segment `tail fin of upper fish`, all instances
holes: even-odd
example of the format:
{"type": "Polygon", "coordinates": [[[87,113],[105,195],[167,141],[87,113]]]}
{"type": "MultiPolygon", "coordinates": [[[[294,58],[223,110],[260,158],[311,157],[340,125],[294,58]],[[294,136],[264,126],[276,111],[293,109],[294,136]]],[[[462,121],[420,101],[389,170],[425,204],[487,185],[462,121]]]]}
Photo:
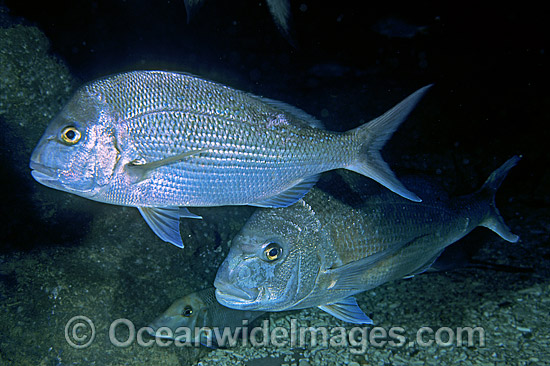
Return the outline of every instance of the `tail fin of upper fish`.
{"type": "Polygon", "coordinates": [[[490,175],[484,184],[477,193],[478,194],[489,197],[489,204],[490,210],[487,216],[480,224],[480,225],[488,228],[496,233],[504,239],[510,242],[517,242],[520,238],[511,232],[511,231],[505,223],[498,210],[495,203],[495,196],[496,192],[512,167],[514,167],[521,158],[520,156],[514,156],[507,161],[490,175]]]}
{"type": "Polygon", "coordinates": [[[274,21],[282,35],[287,39],[292,46],[295,46],[294,42],[290,34],[291,13],[290,4],[290,0],[266,0],[269,9],[274,21]]]}
{"type": "Polygon", "coordinates": [[[381,116],[349,132],[356,134],[358,139],[363,142],[360,148],[357,160],[346,168],[371,178],[383,185],[392,191],[404,197],[413,201],[419,202],[422,200],[418,196],[407,189],[403,185],[396,177],[387,164],[382,158],[380,151],[384,145],[394,132],[405,119],[431,86],[427,85],[412,94],[381,116]]]}
{"type": "MultiPolygon", "coordinates": [[[[270,12],[274,21],[282,35],[288,40],[291,45],[295,47],[294,42],[290,34],[291,26],[291,15],[290,0],[266,0],[270,12]]],[[[192,18],[201,6],[204,0],[184,0],[187,16],[187,23],[189,23],[192,18]]]]}
{"type": "Polygon", "coordinates": [[[184,4],[186,9],[187,17],[187,23],[189,23],[192,17],[196,12],[204,0],[184,0],[184,4]]]}

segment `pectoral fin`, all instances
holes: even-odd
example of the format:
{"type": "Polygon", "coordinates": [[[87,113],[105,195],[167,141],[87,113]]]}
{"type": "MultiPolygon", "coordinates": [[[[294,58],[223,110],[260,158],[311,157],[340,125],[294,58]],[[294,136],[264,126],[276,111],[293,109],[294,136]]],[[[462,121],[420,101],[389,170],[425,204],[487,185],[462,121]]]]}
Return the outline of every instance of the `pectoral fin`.
{"type": "Polygon", "coordinates": [[[419,239],[426,235],[422,235],[406,242],[395,243],[386,249],[355,261],[346,264],[340,267],[326,270],[324,273],[334,279],[334,283],[331,288],[343,290],[355,290],[363,285],[363,276],[366,270],[393,255],[407,246],[412,244],[419,239]]]}
{"type": "Polygon", "coordinates": [[[311,188],[315,185],[319,178],[318,174],[303,179],[298,182],[290,188],[276,195],[264,200],[249,204],[252,206],[267,208],[287,207],[293,204],[303,197],[311,188]]]}
{"type": "Polygon", "coordinates": [[[160,167],[179,162],[186,159],[190,157],[201,153],[208,150],[206,149],[201,149],[197,150],[193,150],[172,156],[159,160],[141,164],[137,163],[136,161],[126,164],[125,168],[126,172],[130,174],[134,177],[136,182],[141,181],[148,177],[149,173],[154,170],[160,167]]]}
{"type": "Polygon", "coordinates": [[[336,303],[317,306],[322,310],[323,310],[337,318],[346,322],[357,324],[373,324],[373,321],[361,310],[356,301],[354,297],[351,296],[336,303]]]}
{"type": "Polygon", "coordinates": [[[157,236],[163,240],[182,248],[184,247],[181,237],[179,227],[179,219],[180,217],[201,219],[202,217],[191,213],[186,208],[172,207],[163,208],[151,207],[137,207],[147,223],[157,236]]]}

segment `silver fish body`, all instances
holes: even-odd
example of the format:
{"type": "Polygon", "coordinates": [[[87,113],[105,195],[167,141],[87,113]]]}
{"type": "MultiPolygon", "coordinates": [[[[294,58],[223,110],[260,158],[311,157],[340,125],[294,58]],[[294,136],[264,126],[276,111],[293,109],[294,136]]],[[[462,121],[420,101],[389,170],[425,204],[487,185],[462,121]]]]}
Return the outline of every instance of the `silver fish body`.
{"type": "Polygon", "coordinates": [[[387,282],[420,273],[426,270],[446,247],[466,235],[477,226],[486,226],[508,241],[513,242],[519,240],[505,225],[494,203],[494,194],[508,172],[520,159],[515,156],[494,172],[479,191],[469,195],[451,198],[437,185],[427,180],[413,177],[403,181],[421,194],[422,202],[416,203],[391,194],[363,179],[361,185],[354,182],[361,178],[342,174],[354,189],[351,193],[338,195],[328,194],[315,188],[293,206],[270,210],[257,210],[233,241],[229,254],[218,270],[215,282],[217,300],[223,305],[237,309],[273,311],[318,307],[345,321],[366,324],[373,323],[357,305],[353,295],[373,288],[387,282]]]}
{"type": "Polygon", "coordinates": [[[331,169],[346,168],[371,177],[395,192],[413,200],[419,199],[398,181],[380,156],[379,150],[420,99],[428,87],[420,89],[381,117],[346,133],[335,133],[311,126],[316,121],[304,112],[280,102],[265,99],[186,74],[156,71],[136,71],[112,76],[89,83],[78,90],[62,111],[50,124],[32,155],[30,165],[33,177],[47,186],[106,203],[138,207],[153,231],[162,239],[183,247],[179,229],[179,217],[197,217],[184,208],[192,206],[253,205],[264,207],[284,207],[296,202],[314,185],[320,173],[331,169]]]}
{"type": "Polygon", "coordinates": [[[177,300],[161,315],[148,325],[151,329],[150,335],[158,337],[177,340],[182,343],[193,344],[201,344],[210,347],[215,347],[223,345],[223,334],[229,331],[232,335],[237,333],[237,327],[245,327],[265,312],[259,311],[242,311],[224,307],[217,302],[214,288],[208,288],[185,296],[177,300]]]}

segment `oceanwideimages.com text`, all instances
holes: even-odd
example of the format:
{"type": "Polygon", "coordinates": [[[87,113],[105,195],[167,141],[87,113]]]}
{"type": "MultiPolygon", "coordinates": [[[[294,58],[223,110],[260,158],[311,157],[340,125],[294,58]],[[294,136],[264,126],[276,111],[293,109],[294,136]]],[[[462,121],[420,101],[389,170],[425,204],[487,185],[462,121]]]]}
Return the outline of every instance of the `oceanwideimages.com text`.
{"type": "MultiPolygon", "coordinates": [[[[198,328],[181,327],[174,329],[163,327],[156,330],[149,327],[136,328],[130,320],[122,318],[113,321],[109,327],[109,340],[115,347],[127,347],[135,343],[144,347],[198,347],[202,345],[210,347],[222,347],[226,348],[240,346],[264,347],[291,347],[306,348],[319,346],[328,347],[348,348],[352,354],[363,354],[368,347],[399,347],[416,345],[420,347],[448,347],[452,346],[481,347],[485,346],[485,330],[481,327],[441,327],[437,328],[425,327],[419,328],[413,337],[407,335],[405,328],[396,326],[387,329],[379,326],[331,327],[308,327],[300,326],[297,319],[291,319],[287,327],[280,326],[270,327],[269,320],[263,320],[259,326],[250,326],[245,319],[240,327],[210,328],[206,327],[198,328]]],[[[65,328],[65,337],[68,343],[75,348],[86,348],[95,340],[95,326],[89,318],[77,315],[68,321],[65,328]]]]}

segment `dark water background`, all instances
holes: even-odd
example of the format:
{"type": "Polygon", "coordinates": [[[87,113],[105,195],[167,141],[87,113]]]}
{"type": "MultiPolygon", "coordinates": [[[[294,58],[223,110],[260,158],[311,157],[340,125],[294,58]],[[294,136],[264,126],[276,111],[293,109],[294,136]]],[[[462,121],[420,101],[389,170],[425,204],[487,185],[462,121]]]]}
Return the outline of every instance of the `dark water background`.
{"type": "MultiPolygon", "coordinates": [[[[113,273],[108,262],[87,270],[76,261],[67,267],[60,263],[63,272],[82,277],[75,283],[101,283],[101,277],[122,276],[125,282],[105,291],[128,298],[110,305],[108,312],[121,315],[129,306],[134,317],[140,319],[140,309],[148,309],[142,320],[151,319],[179,295],[177,278],[166,279],[165,300],[155,302],[137,290],[164,286],[163,279],[185,260],[190,292],[208,284],[215,274],[215,264],[222,261],[226,243],[252,210],[193,211],[212,218],[204,223],[182,223],[182,232],[190,234],[184,255],[153,238],[135,210],[109,207],[41,187],[29,176],[28,161],[33,147],[51,118],[76,86],[102,76],[135,69],[157,69],[189,72],[233,87],[292,104],[321,119],[328,129],[343,131],[375,117],[419,87],[434,82],[434,86],[383,151],[389,164],[400,172],[419,172],[438,176],[453,193],[465,193],[480,185],[492,170],[514,154],[524,155],[499,192],[498,204],[513,230],[523,226],[522,239],[533,246],[509,254],[507,264],[532,267],[541,272],[550,258],[548,212],[550,201],[549,144],[550,138],[548,37],[550,33],[546,13],[538,6],[518,2],[493,6],[472,2],[428,2],[291,1],[293,46],[277,31],[264,1],[239,1],[207,0],[188,23],[183,1],[47,1],[2,0],[1,28],[17,24],[35,26],[46,35],[51,47],[48,53],[66,65],[72,78],[62,92],[36,87],[36,95],[53,95],[48,112],[30,119],[17,108],[33,109],[33,105],[10,103],[7,109],[15,118],[0,114],[2,131],[0,196],[2,200],[1,238],[3,297],[9,310],[26,301],[15,299],[21,282],[32,284],[26,290],[46,293],[11,318],[33,325],[32,312],[53,302],[51,289],[28,271],[32,263],[18,273],[13,256],[42,263],[48,272],[69,251],[89,245],[98,263],[113,257],[113,273]],[[425,27],[412,37],[400,37],[398,27],[375,28],[380,22],[390,19],[425,27]],[[138,273],[130,272],[137,261],[158,263],[159,277],[149,267],[138,273]],[[214,243],[208,250],[201,243],[210,240],[214,243]],[[143,237],[150,243],[144,250],[143,237]]],[[[19,363],[11,341],[18,338],[3,328],[0,361],[19,363]]],[[[43,348],[29,356],[30,364],[53,353],[43,348]]],[[[477,233],[473,246],[490,235],[477,233]]],[[[58,322],[45,315],[37,323],[58,322]]],[[[56,275],[49,272],[46,277],[55,282],[56,275]]],[[[81,263],[87,263],[88,254],[82,254],[81,263]]]]}

